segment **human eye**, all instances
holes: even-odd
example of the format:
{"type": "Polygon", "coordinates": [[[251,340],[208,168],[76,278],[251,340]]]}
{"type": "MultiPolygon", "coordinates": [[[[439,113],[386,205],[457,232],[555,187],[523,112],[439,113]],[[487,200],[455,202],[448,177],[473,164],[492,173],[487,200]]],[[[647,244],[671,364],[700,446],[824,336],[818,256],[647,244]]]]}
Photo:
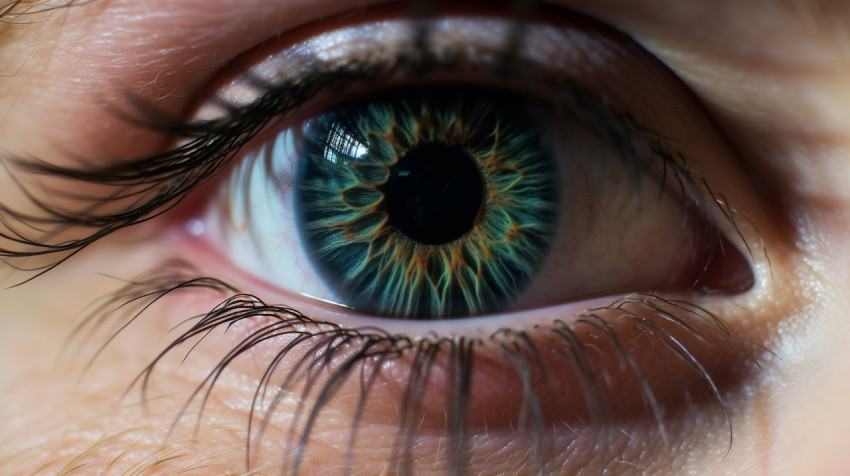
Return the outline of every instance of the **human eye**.
{"type": "MultiPolygon", "coordinates": [[[[737,211],[754,200],[727,144],[688,89],[666,67],[623,34],[573,13],[541,7],[543,14],[516,21],[507,13],[441,12],[441,18],[412,22],[391,7],[369,16],[329,20],[274,38],[246,52],[200,90],[180,119],[130,95],[128,109],[113,109],[114,116],[170,144],[163,151],[87,168],[15,160],[31,209],[7,209],[6,256],[46,277],[65,266],[61,261],[116,234],[119,249],[154,260],[156,265],[134,263],[129,281],[92,312],[71,340],[95,343],[96,354],[130,342],[137,327],[158,338],[152,358],[124,383],[141,387],[147,406],[164,397],[171,427],[214,436],[209,421],[228,415],[228,444],[242,450],[248,470],[275,464],[296,472],[328,467],[407,472],[420,470],[578,472],[609,468],[617,461],[639,461],[642,446],[688,438],[680,420],[697,411],[721,436],[707,443],[726,451],[732,432],[725,399],[756,366],[755,351],[739,324],[747,297],[762,292],[768,267],[755,218],[737,211]],[[455,190],[472,205],[449,227],[444,197],[429,198],[440,209],[427,225],[411,223],[410,202],[421,202],[424,192],[392,198],[415,188],[401,178],[420,173],[423,149],[428,157],[446,154],[470,167],[450,175],[468,175],[455,190]],[[177,397],[162,390],[177,375],[182,381],[177,397]],[[38,199],[30,190],[55,191],[55,202],[38,199]],[[492,241],[474,242],[476,226],[492,241]],[[410,272],[423,254],[436,257],[410,272]],[[366,270],[344,278],[347,268],[366,270]]],[[[439,179],[427,175],[417,186],[426,189],[439,179]]]]}
{"type": "MultiPolygon", "coordinates": [[[[705,224],[706,196],[697,201],[685,194],[699,194],[684,162],[673,160],[658,138],[617,116],[617,111],[577,84],[593,74],[620,74],[607,64],[593,65],[599,72],[566,73],[569,68],[580,69],[590,61],[583,58],[547,69],[541,60],[531,60],[537,52],[520,53],[499,71],[476,58],[489,52],[461,53],[446,31],[467,31],[475,20],[454,18],[431,28],[430,33],[451,58],[453,82],[469,81],[470,70],[485,78],[482,86],[446,85],[447,78],[430,73],[437,85],[403,89],[406,65],[395,58],[414,56],[398,45],[392,53],[394,90],[348,99],[319,115],[276,130],[246,146],[247,153],[203,217],[192,221],[240,268],[288,290],[342,304],[363,313],[417,319],[432,319],[503,312],[624,291],[738,290],[746,290],[750,277],[740,256],[705,224]],[[516,92],[534,76],[536,95],[516,92]],[[714,276],[713,270],[727,265],[726,276],[714,276]]],[[[379,30],[386,39],[410,34],[407,22],[385,22],[344,29],[314,39],[296,49],[310,58],[322,58],[329,49],[353,64],[376,62],[359,68],[386,68],[381,61],[360,58],[359,31],[379,30]]],[[[287,49],[251,70],[298,71],[285,60],[293,54],[287,49]]],[[[483,45],[483,38],[501,38],[510,24],[489,20],[492,33],[463,37],[467,44],[483,45]]],[[[558,26],[535,24],[525,38],[531,45],[558,34],[558,26]]],[[[562,36],[545,58],[564,58],[568,49],[599,46],[571,44],[562,36]]],[[[245,89],[246,79],[229,84],[231,96],[245,89]]],[[[440,71],[439,58],[433,58],[429,68],[440,71]]],[[[417,83],[430,80],[420,72],[417,83]]],[[[248,72],[250,82],[259,74],[248,72]]]]}

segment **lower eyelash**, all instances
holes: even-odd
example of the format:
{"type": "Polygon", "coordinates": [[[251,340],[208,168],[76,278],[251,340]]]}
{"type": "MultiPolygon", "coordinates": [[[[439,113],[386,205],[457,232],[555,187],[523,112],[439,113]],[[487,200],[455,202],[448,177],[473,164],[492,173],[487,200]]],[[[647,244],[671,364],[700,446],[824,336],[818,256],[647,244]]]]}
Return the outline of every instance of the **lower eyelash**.
{"type": "MultiPolygon", "coordinates": [[[[578,393],[585,403],[576,407],[573,424],[588,425],[598,438],[612,438],[610,425],[620,418],[649,413],[661,437],[670,444],[663,424],[682,399],[691,405],[700,404],[702,394],[719,409],[727,423],[731,447],[732,425],[724,403],[723,390],[730,382],[718,377],[738,379],[741,372],[760,367],[751,346],[739,341],[720,319],[696,305],[649,295],[632,295],[603,308],[592,309],[570,322],[558,320],[526,330],[501,329],[487,338],[449,338],[436,335],[416,340],[377,329],[347,329],[332,323],[314,320],[287,306],[268,305],[254,295],[241,293],[221,280],[203,277],[187,263],[172,260],[114,292],[76,329],[74,339],[84,339],[115,317],[111,332],[113,339],[157,302],[183,292],[204,289],[226,296],[213,310],[190,319],[192,326],[171,341],[128,387],[128,392],[137,385],[145,402],[148,383],[164,357],[187,347],[185,358],[214,330],[227,329],[239,323],[251,323],[251,331],[222,356],[187,399],[173,423],[174,427],[196,402],[198,406],[197,426],[219,378],[237,358],[264,343],[277,347],[255,390],[246,430],[246,466],[251,469],[251,448],[263,439],[264,431],[285,395],[298,389],[298,406],[289,425],[285,459],[292,473],[298,473],[319,415],[343,385],[359,381],[359,397],[351,420],[346,465],[353,459],[358,429],[367,413],[366,404],[376,397],[369,395],[387,363],[408,361],[410,369],[404,382],[398,426],[393,457],[402,473],[412,472],[419,427],[429,420],[425,395],[435,383],[434,375],[446,374],[444,439],[449,441],[448,467],[469,469],[473,459],[464,434],[477,423],[476,416],[487,412],[470,406],[473,369],[487,346],[498,348],[503,359],[511,362],[523,394],[521,408],[510,419],[513,435],[529,434],[530,463],[545,471],[554,469],[550,458],[559,454],[557,432],[546,425],[552,410],[543,399],[548,389],[578,393]],[[675,362],[690,368],[694,381],[681,386],[681,395],[656,395],[656,385],[675,374],[658,375],[657,362],[675,362]],[[635,381],[641,403],[623,402],[622,389],[630,389],[629,380],[635,381]],[[729,362],[744,362],[732,377],[718,374],[718,369],[730,369],[729,362]],[[283,376],[277,371],[285,360],[290,366],[283,376]],[[723,354],[723,364],[705,357],[723,354]],[[656,356],[648,365],[646,351],[656,356]]],[[[108,339],[91,361],[110,343],[108,339]]]]}

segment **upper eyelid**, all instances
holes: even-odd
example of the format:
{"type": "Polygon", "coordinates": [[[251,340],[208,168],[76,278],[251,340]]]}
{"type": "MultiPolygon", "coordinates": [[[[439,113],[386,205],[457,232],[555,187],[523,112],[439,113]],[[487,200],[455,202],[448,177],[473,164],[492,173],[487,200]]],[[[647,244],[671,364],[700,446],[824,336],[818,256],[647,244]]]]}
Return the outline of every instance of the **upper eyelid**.
{"type": "MultiPolygon", "coordinates": [[[[220,103],[228,106],[225,117],[212,120],[186,120],[162,111],[143,99],[128,93],[128,98],[133,107],[129,112],[113,109],[120,119],[168,136],[190,138],[175,148],[155,155],[94,168],[70,168],[32,160],[18,160],[12,164],[20,171],[78,183],[102,184],[115,192],[81,197],[89,201],[79,208],[60,208],[38,201],[37,194],[30,194],[38,211],[30,214],[7,207],[0,207],[0,213],[7,215],[7,229],[3,236],[8,245],[0,249],[0,255],[12,259],[31,256],[47,256],[46,260],[29,266],[38,275],[51,269],[86,246],[113,232],[145,221],[166,212],[224,167],[273,118],[285,116],[323,89],[344,86],[352,81],[375,81],[406,68],[411,70],[419,66],[416,56],[409,53],[404,60],[386,61],[376,68],[366,60],[361,63],[341,61],[339,69],[335,63],[308,62],[308,69],[280,84],[248,78],[267,91],[248,105],[220,103]],[[51,227],[45,235],[36,235],[26,228],[33,224],[51,227]],[[115,205],[117,196],[133,203],[125,208],[115,205]],[[54,236],[63,236],[62,242],[44,240],[54,236]]],[[[661,156],[665,167],[671,166],[683,192],[694,193],[705,213],[715,205],[716,199],[706,186],[690,178],[687,165],[665,148],[666,139],[642,126],[631,114],[618,112],[605,92],[587,92],[581,86],[557,79],[550,87],[572,96],[569,100],[578,109],[586,108],[585,119],[592,121],[595,128],[606,133],[629,155],[638,156],[637,148],[648,155],[661,156]]],[[[506,69],[503,61],[475,66],[486,68],[497,78],[513,71],[512,79],[534,69],[506,69]]],[[[732,223],[732,232],[748,243],[735,223],[736,215],[722,208],[716,216],[732,223]]],[[[497,41],[496,57],[509,46],[511,42],[497,41]]],[[[547,75],[532,74],[528,79],[545,82],[547,75]]],[[[588,56],[581,48],[573,48],[573,54],[588,56]]],[[[567,34],[576,36],[581,44],[580,28],[567,34]]],[[[625,63],[633,60],[625,54],[631,49],[624,49],[625,63]]],[[[588,30],[593,33],[596,27],[591,25],[588,30]]]]}
{"type": "MultiPolygon", "coordinates": [[[[135,114],[113,109],[119,118],[174,137],[192,138],[176,148],[154,155],[93,168],[70,168],[34,160],[15,160],[12,165],[25,173],[114,187],[118,196],[134,200],[131,208],[113,210],[102,201],[117,198],[103,193],[89,197],[90,205],[79,210],[54,208],[31,195],[36,206],[45,215],[29,214],[6,207],[0,209],[13,222],[52,225],[51,234],[72,229],[82,230],[82,237],[67,239],[60,243],[42,242],[41,237],[31,238],[20,228],[11,227],[4,236],[12,245],[0,250],[0,254],[10,258],[37,255],[55,255],[60,257],[39,268],[42,272],[50,269],[70,255],[102,237],[122,228],[142,222],[167,210],[228,163],[235,153],[246,143],[272,118],[286,113],[331,84],[343,85],[358,78],[362,81],[373,80],[403,68],[416,68],[418,59],[409,54],[405,65],[400,58],[396,63],[385,63],[376,70],[367,61],[361,66],[349,62],[329,76],[325,69],[333,69],[327,64],[314,65],[288,84],[276,85],[262,84],[268,89],[264,95],[247,106],[229,108],[228,115],[220,120],[186,121],[163,112],[140,98],[130,95],[128,99],[135,109],[135,114]]],[[[503,63],[488,66],[500,74],[505,72],[503,63]]]]}

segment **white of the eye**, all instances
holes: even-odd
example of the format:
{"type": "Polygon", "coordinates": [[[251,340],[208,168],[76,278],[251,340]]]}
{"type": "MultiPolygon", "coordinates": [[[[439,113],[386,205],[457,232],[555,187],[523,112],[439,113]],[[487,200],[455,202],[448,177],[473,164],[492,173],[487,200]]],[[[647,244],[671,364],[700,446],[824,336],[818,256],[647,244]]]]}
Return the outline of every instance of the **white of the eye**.
{"type": "Polygon", "coordinates": [[[293,191],[298,155],[296,144],[298,133],[292,128],[280,132],[272,139],[257,149],[247,153],[236,166],[220,189],[217,199],[212,201],[202,219],[207,239],[237,266],[253,275],[262,272],[258,277],[283,289],[317,299],[333,302],[332,294],[320,280],[313,269],[300,242],[293,205],[293,191]]]}
{"type": "MultiPolygon", "coordinates": [[[[268,85],[278,85],[297,78],[300,72],[320,62],[330,64],[367,60],[380,64],[398,56],[400,50],[411,47],[414,37],[411,23],[406,17],[346,27],[322,33],[261,58],[243,74],[236,77],[216,91],[217,101],[212,101],[201,107],[195,118],[209,120],[226,117],[230,109],[223,106],[247,106],[264,94],[268,85]]],[[[484,64],[493,63],[506,49],[505,39],[510,38],[515,25],[513,20],[474,16],[446,18],[432,22],[429,32],[429,50],[437,58],[449,59],[462,52],[469,58],[484,64]]],[[[610,45],[591,40],[584,32],[542,22],[526,24],[522,54],[527,59],[548,70],[569,71],[578,67],[590,71],[596,64],[611,61],[610,45]]]]}

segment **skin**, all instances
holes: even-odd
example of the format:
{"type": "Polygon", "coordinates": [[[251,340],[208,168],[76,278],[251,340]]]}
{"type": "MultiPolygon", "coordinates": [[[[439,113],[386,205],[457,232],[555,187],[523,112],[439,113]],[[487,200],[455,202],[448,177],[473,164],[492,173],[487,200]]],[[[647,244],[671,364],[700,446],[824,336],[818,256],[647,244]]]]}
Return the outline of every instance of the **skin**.
{"type": "MultiPolygon", "coordinates": [[[[750,344],[771,350],[757,355],[764,371],[749,373],[724,387],[724,404],[732,419],[734,439],[714,406],[698,407],[668,422],[673,441],[663,442],[653,430],[636,429],[637,441],[617,445],[604,464],[590,443],[554,457],[564,472],[598,471],[602,465],[615,472],[723,474],[843,474],[848,463],[845,443],[850,440],[850,358],[843,358],[850,330],[842,315],[850,306],[850,256],[842,250],[850,239],[850,61],[847,8],[815,0],[789,2],[565,0],[558,3],[621,30],[662,61],[693,92],[724,143],[714,179],[729,202],[758,229],[771,262],[756,261],[754,291],[714,302],[713,310],[750,344]]],[[[166,247],[178,246],[169,231],[184,218],[178,211],[108,237],[38,279],[0,292],[2,319],[0,338],[0,468],[4,474],[54,473],[58,471],[171,474],[185,470],[208,475],[245,472],[245,423],[264,354],[252,355],[221,378],[199,425],[195,412],[173,424],[182,405],[231,337],[216,334],[181,365],[182,352],[168,356],[148,388],[146,405],[128,385],[168,341],[162,337],[185,317],[212,308],[220,299],[208,293],[155,307],[110,345],[82,377],[88,359],[109,333],[101,330],[87,344],[73,341],[60,353],[69,335],[95,302],[126,280],[147,270],[166,247]]],[[[103,163],[164,150],[164,139],[119,119],[102,105],[126,103],[116,80],[176,115],[192,109],[192,100],[238,55],[267,39],[322,18],[346,12],[348,3],[330,0],[244,1],[178,1],[97,0],[71,8],[19,19],[26,24],[0,26],[0,143],[6,156],[41,157],[62,165],[72,165],[72,155],[103,163]]],[[[327,406],[301,470],[340,469],[354,403],[344,397],[327,406]]],[[[387,471],[395,422],[392,415],[371,415],[361,432],[356,467],[387,471]]],[[[288,417],[296,412],[297,399],[284,399],[251,459],[252,470],[277,473],[288,417]]],[[[421,472],[448,469],[435,440],[423,440],[421,472]]],[[[483,473],[521,472],[522,466],[496,457],[471,469],[483,473]]],[[[28,203],[2,175],[1,202],[12,209],[27,209],[28,203]]],[[[245,288],[275,301],[275,290],[245,278],[245,288]]],[[[30,275],[6,267],[4,284],[11,286],[30,275]]],[[[206,263],[203,272],[215,276],[234,272],[224,264],[206,263]]],[[[309,308],[330,321],[340,316],[322,307],[309,308]]],[[[483,440],[480,452],[498,452],[483,440]]]]}

